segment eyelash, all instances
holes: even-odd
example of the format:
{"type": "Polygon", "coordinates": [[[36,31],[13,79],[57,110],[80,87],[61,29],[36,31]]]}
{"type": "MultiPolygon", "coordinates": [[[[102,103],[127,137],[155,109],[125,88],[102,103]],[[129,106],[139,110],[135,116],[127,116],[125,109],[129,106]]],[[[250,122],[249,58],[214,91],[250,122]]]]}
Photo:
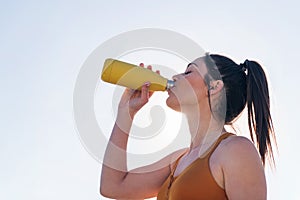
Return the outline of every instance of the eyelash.
{"type": "Polygon", "coordinates": [[[191,73],[191,71],[187,71],[183,73],[186,75],[190,73],[191,73]]]}

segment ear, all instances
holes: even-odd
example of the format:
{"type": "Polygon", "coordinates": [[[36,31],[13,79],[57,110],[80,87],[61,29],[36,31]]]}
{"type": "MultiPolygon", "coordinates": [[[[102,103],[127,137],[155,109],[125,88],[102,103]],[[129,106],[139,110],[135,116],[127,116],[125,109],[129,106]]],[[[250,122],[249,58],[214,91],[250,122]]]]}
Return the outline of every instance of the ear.
{"type": "Polygon", "coordinates": [[[211,81],[210,84],[210,89],[209,87],[210,95],[218,94],[217,93],[219,92],[223,89],[224,85],[223,81],[221,80],[214,80],[216,81],[211,81]]]}

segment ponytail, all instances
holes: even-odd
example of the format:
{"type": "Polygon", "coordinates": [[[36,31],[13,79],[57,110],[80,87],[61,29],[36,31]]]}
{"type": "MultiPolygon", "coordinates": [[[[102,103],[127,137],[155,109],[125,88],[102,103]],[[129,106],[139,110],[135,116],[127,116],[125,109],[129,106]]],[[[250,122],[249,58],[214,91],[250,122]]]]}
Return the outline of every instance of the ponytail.
{"type": "Polygon", "coordinates": [[[243,70],[247,71],[247,76],[246,80],[247,84],[247,97],[248,119],[248,124],[251,137],[252,141],[256,140],[256,144],[263,163],[264,165],[265,163],[266,154],[274,165],[275,164],[273,152],[270,135],[271,135],[273,140],[276,142],[274,131],[273,124],[270,111],[270,100],[269,96],[268,83],[264,72],[262,68],[258,63],[254,61],[250,61],[246,60],[241,66],[243,70]]]}
{"type": "MultiPolygon", "coordinates": [[[[226,93],[226,105],[225,124],[230,125],[237,118],[247,105],[248,111],[248,125],[252,141],[256,144],[258,150],[263,164],[264,164],[267,156],[271,162],[269,163],[275,165],[271,140],[272,137],[276,147],[276,141],[270,110],[270,102],[268,84],[264,71],[258,62],[246,60],[243,64],[239,65],[229,58],[218,54],[207,54],[205,60],[209,73],[215,80],[222,79],[226,93]],[[220,77],[215,75],[214,70],[216,67],[220,74],[220,77]]],[[[222,110],[219,110],[220,114],[218,115],[222,116],[222,110]]]]}

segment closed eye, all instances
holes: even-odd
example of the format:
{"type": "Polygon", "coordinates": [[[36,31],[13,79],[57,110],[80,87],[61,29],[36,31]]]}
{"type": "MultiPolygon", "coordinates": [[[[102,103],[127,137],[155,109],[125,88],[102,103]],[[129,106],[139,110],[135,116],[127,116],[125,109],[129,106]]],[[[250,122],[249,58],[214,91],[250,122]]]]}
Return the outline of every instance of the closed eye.
{"type": "Polygon", "coordinates": [[[185,74],[186,75],[192,72],[193,71],[187,71],[183,73],[185,74]]]}

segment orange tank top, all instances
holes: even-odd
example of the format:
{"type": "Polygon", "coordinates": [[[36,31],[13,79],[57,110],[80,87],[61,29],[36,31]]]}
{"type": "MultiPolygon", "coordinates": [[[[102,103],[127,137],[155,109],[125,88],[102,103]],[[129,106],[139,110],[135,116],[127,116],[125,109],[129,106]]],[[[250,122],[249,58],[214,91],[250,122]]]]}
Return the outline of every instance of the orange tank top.
{"type": "Polygon", "coordinates": [[[175,164],[175,166],[170,175],[164,183],[161,188],[157,196],[157,200],[226,200],[228,199],[226,195],[225,190],[220,187],[216,182],[211,173],[209,165],[209,159],[211,155],[223,139],[224,139],[234,134],[231,133],[223,133],[218,139],[215,143],[208,151],[204,157],[198,158],[194,161],[186,168],[176,177],[174,177],[174,173],[178,163],[181,157],[179,157],[175,164]]]}

